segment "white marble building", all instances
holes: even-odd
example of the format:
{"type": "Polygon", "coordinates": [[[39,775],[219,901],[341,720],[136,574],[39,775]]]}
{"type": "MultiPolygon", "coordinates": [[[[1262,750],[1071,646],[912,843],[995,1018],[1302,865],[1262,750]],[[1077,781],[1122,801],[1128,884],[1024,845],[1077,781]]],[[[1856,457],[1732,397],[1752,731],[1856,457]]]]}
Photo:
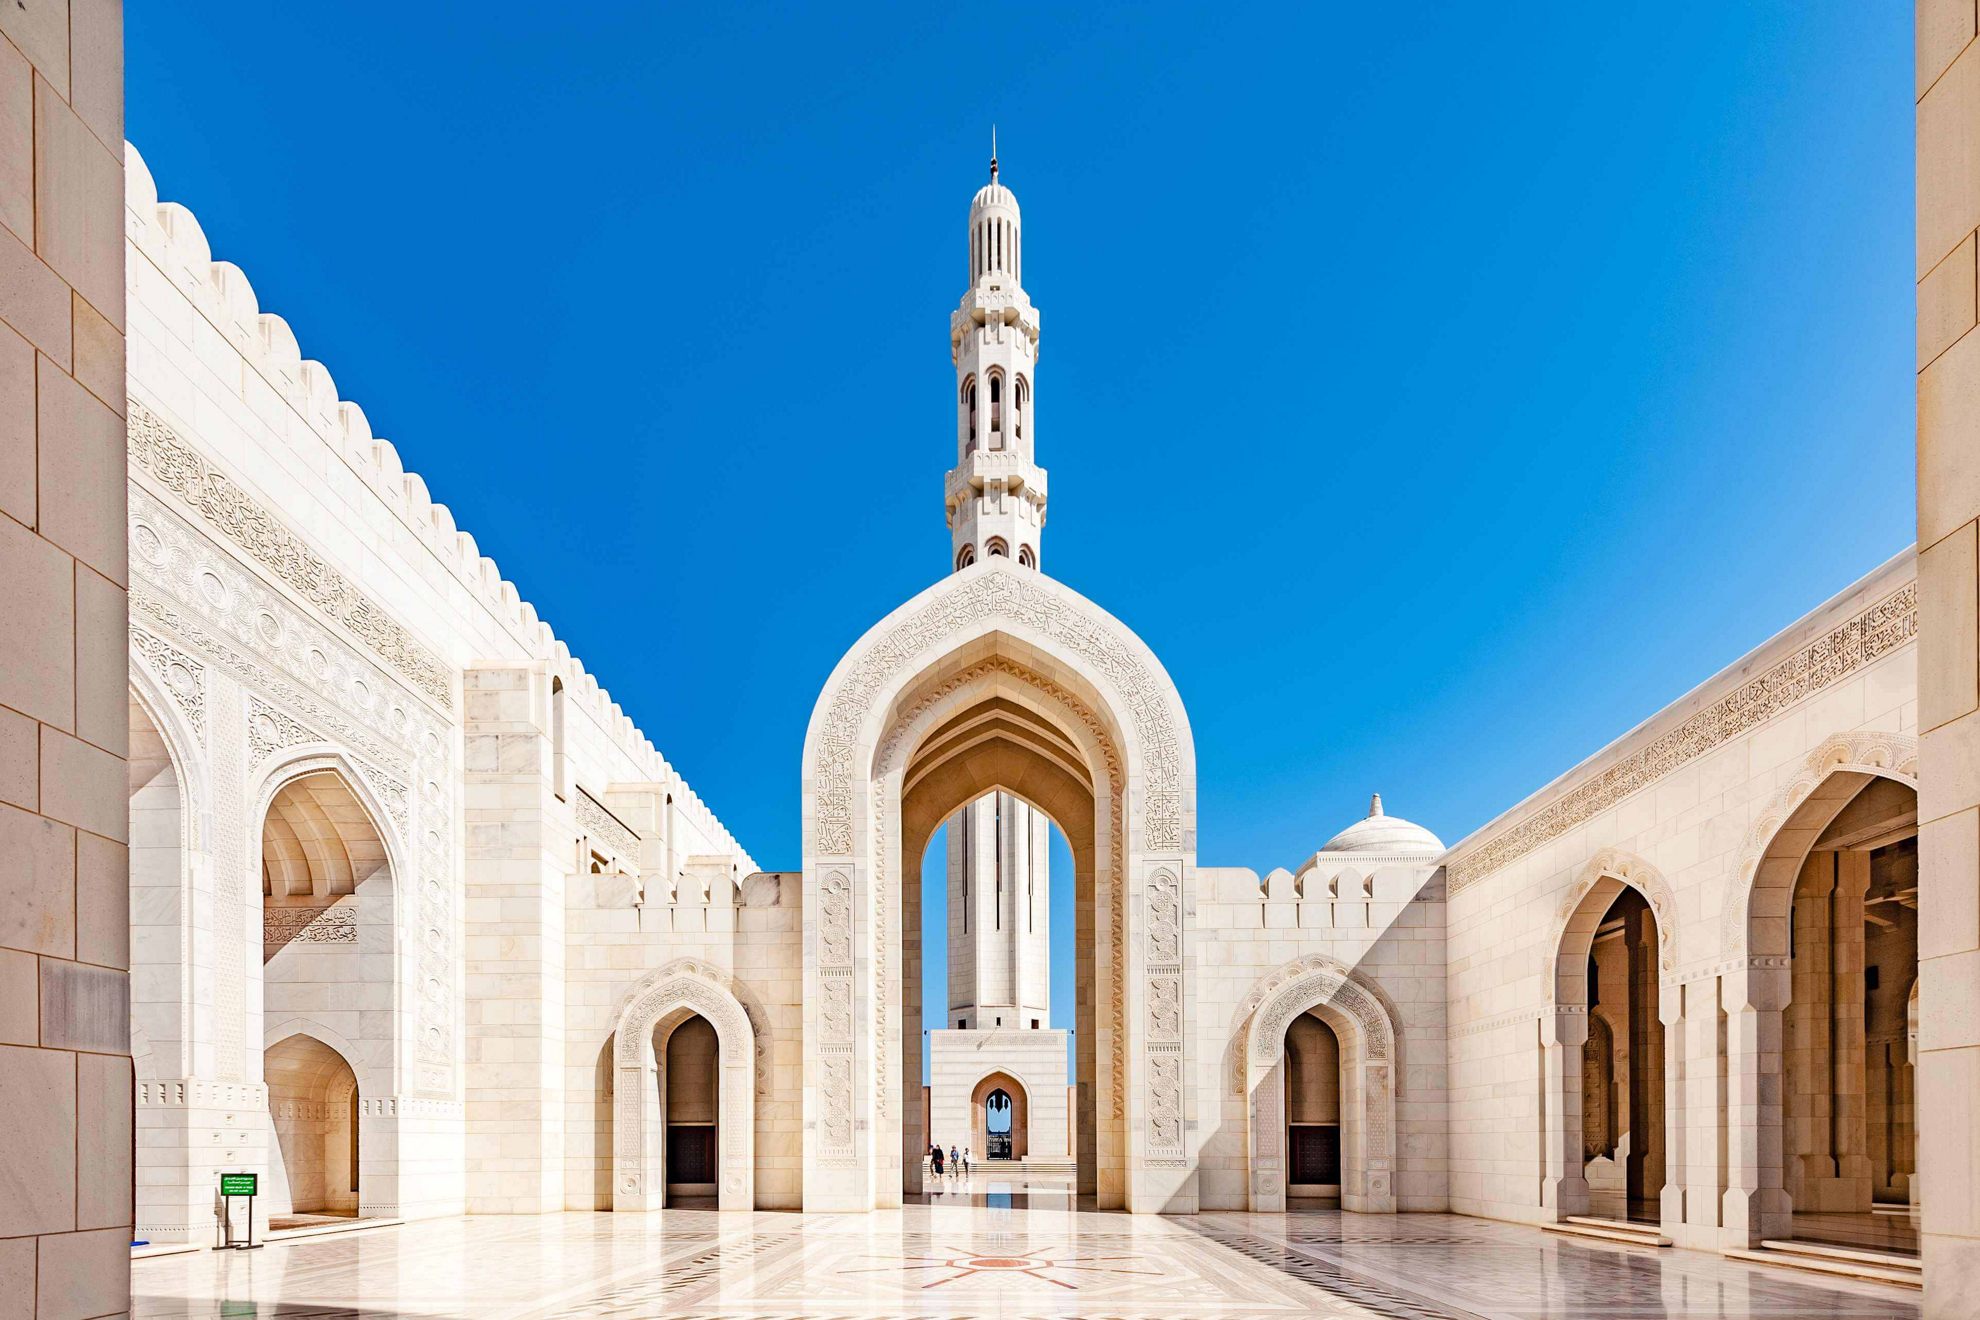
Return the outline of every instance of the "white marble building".
{"type": "Polygon", "coordinates": [[[765,873],[604,691],[290,333],[128,154],[131,956],[139,1233],[154,1241],[215,1242],[217,1173],[262,1171],[273,1216],[407,1217],[653,1207],[708,1196],[725,1209],[875,1210],[919,1193],[928,1141],[961,1145],[991,1090],[1022,1091],[1025,1159],[1066,1162],[1102,1210],[1277,1210],[1306,1197],[1369,1213],[1444,1210],[1726,1252],[1793,1235],[1794,1211],[1934,1213],[1914,1135],[1932,1103],[1912,1078],[1932,984],[1919,985],[1917,601],[1912,556],[1897,559],[1453,847],[1374,804],[1301,863],[1259,874],[1198,862],[1194,746],[1182,695],[1133,631],[1040,566],[1047,501],[1033,402],[1041,317],[1022,286],[1022,212],[994,171],[967,216],[968,287],[951,319],[957,458],[944,483],[950,570],[865,633],[827,680],[804,738],[802,865],[765,873]],[[923,1109],[920,858],[948,820],[950,997],[923,1109]],[[1050,878],[1074,887],[1076,993],[1053,1027],[1045,898],[1050,878]],[[1048,876],[1048,821],[1070,845],[1072,875],[1048,876]]]}

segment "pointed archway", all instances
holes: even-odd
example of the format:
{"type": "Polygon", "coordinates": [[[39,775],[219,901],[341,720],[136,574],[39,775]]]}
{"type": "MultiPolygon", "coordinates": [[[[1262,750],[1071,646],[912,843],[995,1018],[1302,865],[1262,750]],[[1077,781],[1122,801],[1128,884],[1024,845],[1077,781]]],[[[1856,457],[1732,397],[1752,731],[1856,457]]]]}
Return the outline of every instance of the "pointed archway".
{"type": "Polygon", "coordinates": [[[930,588],[876,626],[841,660],[815,706],[805,748],[805,1208],[853,1211],[897,1205],[924,1140],[903,1098],[919,1092],[918,968],[908,968],[903,921],[918,917],[918,875],[903,867],[947,815],[991,790],[1008,792],[1049,815],[1065,834],[1075,861],[1080,1186],[1106,1207],[1191,1213],[1197,1202],[1190,1125],[1187,956],[1194,866],[1193,750],[1180,698],[1150,651],[1122,625],[1062,585],[993,556],[930,588]]]}

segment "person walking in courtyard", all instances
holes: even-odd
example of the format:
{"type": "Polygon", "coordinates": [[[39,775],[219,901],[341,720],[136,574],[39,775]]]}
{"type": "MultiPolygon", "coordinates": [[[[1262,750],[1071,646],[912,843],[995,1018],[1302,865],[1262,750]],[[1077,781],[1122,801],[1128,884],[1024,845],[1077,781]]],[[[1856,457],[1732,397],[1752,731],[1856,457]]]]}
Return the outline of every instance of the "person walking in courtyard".
{"type": "Polygon", "coordinates": [[[949,1151],[950,1172],[953,1177],[961,1172],[961,1162],[957,1148],[952,1145],[949,1151]]]}
{"type": "Polygon", "coordinates": [[[969,1147],[963,1146],[961,1154],[961,1161],[962,1171],[965,1176],[969,1175],[971,1158],[969,1147]]]}
{"type": "Polygon", "coordinates": [[[937,1144],[931,1148],[931,1161],[933,1173],[939,1178],[944,1172],[944,1158],[942,1148],[937,1144]]]}

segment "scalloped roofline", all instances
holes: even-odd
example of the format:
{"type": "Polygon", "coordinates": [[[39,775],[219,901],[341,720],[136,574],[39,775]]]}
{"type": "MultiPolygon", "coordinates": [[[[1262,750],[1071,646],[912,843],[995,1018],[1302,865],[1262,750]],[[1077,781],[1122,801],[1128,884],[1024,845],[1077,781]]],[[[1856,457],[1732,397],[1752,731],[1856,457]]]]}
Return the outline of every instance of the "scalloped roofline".
{"type": "Polygon", "coordinates": [[[709,835],[734,850],[742,876],[760,869],[748,853],[569,648],[465,530],[458,529],[448,508],[432,499],[424,479],[404,468],[396,446],[375,434],[359,405],[339,398],[332,376],[322,363],[303,358],[297,338],[283,317],[262,311],[247,275],[233,263],[213,260],[208,240],[192,211],[179,203],[159,201],[155,180],[137,148],[125,142],[126,238],[158,266],[324,442],[493,615],[536,652],[529,658],[549,663],[654,783],[670,784],[677,809],[685,809],[709,835]]]}

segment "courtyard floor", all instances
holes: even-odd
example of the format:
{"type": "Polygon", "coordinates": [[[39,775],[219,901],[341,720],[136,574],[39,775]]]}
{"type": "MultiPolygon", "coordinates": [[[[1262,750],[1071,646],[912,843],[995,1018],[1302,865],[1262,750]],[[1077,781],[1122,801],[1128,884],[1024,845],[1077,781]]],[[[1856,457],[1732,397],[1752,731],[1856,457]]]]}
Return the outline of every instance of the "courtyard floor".
{"type": "Polygon", "coordinates": [[[433,1220],[240,1252],[197,1253],[134,1262],[134,1318],[280,1317],[284,1320],[588,1320],[592,1319],[887,1320],[902,1317],[1110,1317],[1116,1320],[1237,1320],[1241,1318],[1376,1317],[1436,1320],[1548,1317],[1818,1317],[1915,1320],[1918,1293],[1741,1264],[1704,1252],[1609,1246],[1514,1225],[1448,1215],[1363,1216],[1318,1209],[1275,1215],[1132,1216],[1074,1209],[1063,1185],[1026,1185],[980,1174],[952,1181],[903,1210],[863,1216],[731,1215],[691,1208],[630,1217],[599,1213],[433,1220]]]}

